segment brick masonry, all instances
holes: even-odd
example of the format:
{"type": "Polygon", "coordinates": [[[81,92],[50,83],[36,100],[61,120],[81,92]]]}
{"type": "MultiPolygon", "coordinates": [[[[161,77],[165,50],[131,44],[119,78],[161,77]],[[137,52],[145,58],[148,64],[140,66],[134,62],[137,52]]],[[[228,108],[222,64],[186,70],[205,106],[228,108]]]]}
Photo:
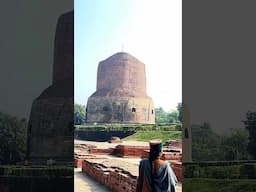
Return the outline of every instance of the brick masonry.
{"type": "MultiPolygon", "coordinates": [[[[138,174],[131,174],[130,172],[118,167],[109,166],[104,164],[104,159],[100,159],[103,161],[99,162],[96,162],[92,160],[87,159],[82,161],[82,171],[91,177],[107,187],[113,191],[116,192],[124,191],[125,192],[135,192],[136,190],[137,180],[138,174]]],[[[171,165],[176,175],[179,182],[183,181],[182,180],[182,172],[181,163],[176,163],[172,162],[171,165]]]]}
{"type": "Polygon", "coordinates": [[[108,167],[103,165],[105,164],[91,162],[88,160],[84,160],[82,166],[82,171],[84,172],[96,180],[110,189],[115,192],[135,192],[136,188],[137,180],[137,176],[135,176],[124,170],[117,167],[108,167]]]}
{"type": "MultiPolygon", "coordinates": [[[[115,159],[111,160],[101,155],[112,155],[127,158],[147,158],[149,151],[149,147],[143,146],[134,146],[121,144],[116,146],[115,148],[99,149],[91,145],[87,145],[89,146],[78,144],[80,145],[76,145],[75,156],[75,167],[82,167],[82,171],[109,188],[114,191],[129,191],[127,192],[135,191],[138,173],[138,165],[136,165],[119,160],[115,159]]],[[[182,182],[182,164],[181,162],[182,154],[178,152],[174,153],[168,152],[163,152],[162,159],[169,161],[176,176],[179,182],[182,182]]]]}
{"type": "Polygon", "coordinates": [[[97,83],[97,90],[88,99],[86,110],[86,121],[89,123],[132,123],[155,124],[155,114],[153,100],[146,94],[146,84],[145,65],[137,59],[129,54],[127,53],[121,52],[113,55],[105,60],[100,62],[98,66],[97,83]]]}
{"type": "Polygon", "coordinates": [[[27,148],[27,155],[31,161],[40,161],[51,158],[56,160],[67,161],[73,161],[73,146],[74,134],[73,117],[74,79],[73,75],[74,61],[74,36],[73,32],[74,24],[74,12],[72,11],[59,16],[55,36],[54,60],[53,67],[53,83],[41,93],[33,102],[29,120],[27,148]]]}

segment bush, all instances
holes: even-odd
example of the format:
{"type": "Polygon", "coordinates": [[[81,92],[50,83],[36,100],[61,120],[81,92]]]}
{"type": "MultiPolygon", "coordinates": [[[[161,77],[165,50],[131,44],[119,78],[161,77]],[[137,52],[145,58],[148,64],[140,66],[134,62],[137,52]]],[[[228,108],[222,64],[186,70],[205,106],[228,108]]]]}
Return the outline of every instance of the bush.
{"type": "Polygon", "coordinates": [[[137,124],[101,124],[97,125],[77,125],[75,126],[76,130],[96,131],[149,131],[153,130],[166,131],[170,131],[181,130],[181,125],[179,124],[156,124],[158,125],[152,124],[147,124],[143,125],[137,124]]]}

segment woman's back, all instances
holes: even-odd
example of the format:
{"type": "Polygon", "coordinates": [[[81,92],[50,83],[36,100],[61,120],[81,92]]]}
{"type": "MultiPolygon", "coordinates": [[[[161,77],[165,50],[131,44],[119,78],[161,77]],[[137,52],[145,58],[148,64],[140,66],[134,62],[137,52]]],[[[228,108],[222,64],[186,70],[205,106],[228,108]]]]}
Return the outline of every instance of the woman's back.
{"type": "Polygon", "coordinates": [[[151,161],[148,159],[144,159],[140,162],[139,171],[139,176],[138,180],[137,191],[142,192],[150,192],[154,190],[156,192],[170,192],[175,191],[175,186],[177,182],[177,179],[171,168],[169,162],[158,159],[152,161],[152,167],[151,165],[151,161]]]}

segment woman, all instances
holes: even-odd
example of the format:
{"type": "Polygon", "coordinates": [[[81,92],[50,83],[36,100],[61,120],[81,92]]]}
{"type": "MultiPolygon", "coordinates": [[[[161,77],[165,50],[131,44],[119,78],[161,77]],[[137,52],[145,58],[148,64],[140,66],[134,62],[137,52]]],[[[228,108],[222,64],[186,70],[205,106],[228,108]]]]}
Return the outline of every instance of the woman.
{"type": "Polygon", "coordinates": [[[177,182],[177,179],[169,163],[166,161],[161,160],[160,158],[162,154],[162,145],[161,141],[157,140],[150,142],[150,150],[149,157],[150,158],[141,160],[139,167],[139,176],[138,178],[136,192],[175,192],[175,186],[177,182]]]}

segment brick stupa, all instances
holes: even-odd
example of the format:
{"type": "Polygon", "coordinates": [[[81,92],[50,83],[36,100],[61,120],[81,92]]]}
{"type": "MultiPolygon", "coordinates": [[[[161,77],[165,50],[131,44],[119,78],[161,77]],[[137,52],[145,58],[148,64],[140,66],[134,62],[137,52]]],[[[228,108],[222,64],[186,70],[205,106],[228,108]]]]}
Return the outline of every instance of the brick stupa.
{"type": "Polygon", "coordinates": [[[74,69],[74,11],[62,15],[59,17],[56,29],[54,47],[53,81],[52,85],[43,91],[40,96],[33,101],[29,122],[27,147],[28,145],[27,155],[30,161],[44,161],[48,159],[52,159],[58,161],[73,161],[73,107],[74,69]]]}
{"type": "Polygon", "coordinates": [[[140,61],[136,58],[129,54],[124,52],[120,52],[113,55],[105,60],[100,62],[98,66],[97,79],[97,89],[88,99],[86,110],[86,123],[107,123],[142,124],[155,124],[155,113],[153,101],[146,93],[146,85],[145,64],[140,61]]]}

